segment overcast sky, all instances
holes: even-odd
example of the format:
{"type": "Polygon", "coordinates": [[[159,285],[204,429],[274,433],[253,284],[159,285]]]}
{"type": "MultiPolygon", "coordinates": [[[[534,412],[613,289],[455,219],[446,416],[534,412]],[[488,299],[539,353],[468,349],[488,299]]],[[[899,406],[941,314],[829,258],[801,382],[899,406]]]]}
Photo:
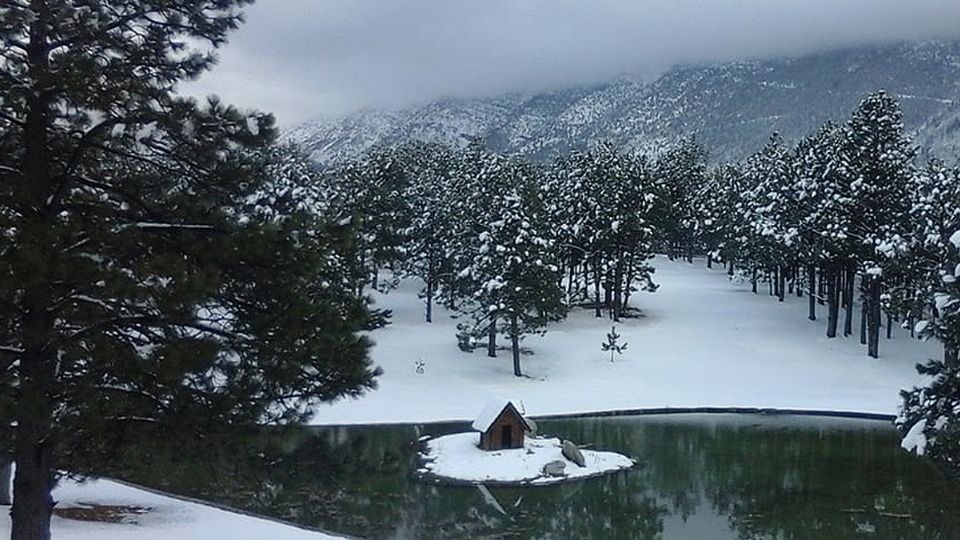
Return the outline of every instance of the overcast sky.
{"type": "Polygon", "coordinates": [[[868,42],[960,37],[960,0],[259,0],[247,10],[247,22],[220,52],[220,65],[184,90],[197,95],[215,93],[234,105],[273,112],[286,127],[308,119],[343,115],[363,108],[398,108],[446,97],[468,97],[543,90],[600,82],[622,75],[649,77],[672,64],[781,56],[868,42]]]}

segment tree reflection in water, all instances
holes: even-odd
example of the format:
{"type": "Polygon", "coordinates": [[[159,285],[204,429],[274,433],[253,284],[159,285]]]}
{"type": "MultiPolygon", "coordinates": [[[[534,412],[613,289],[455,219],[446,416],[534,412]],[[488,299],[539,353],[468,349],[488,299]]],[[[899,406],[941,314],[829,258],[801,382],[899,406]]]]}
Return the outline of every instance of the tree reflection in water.
{"type": "Polygon", "coordinates": [[[790,538],[960,538],[960,485],[946,481],[934,465],[898,450],[896,432],[885,422],[823,418],[730,414],[726,415],[667,415],[570,419],[539,422],[542,431],[634,456],[644,462],[642,467],[607,477],[549,487],[519,488],[432,485],[413,480],[418,436],[460,431],[464,425],[400,426],[268,430],[230,439],[208,434],[202,442],[160,439],[127,447],[124,459],[99,472],[165,490],[205,499],[303,524],[370,538],[790,538]]]}

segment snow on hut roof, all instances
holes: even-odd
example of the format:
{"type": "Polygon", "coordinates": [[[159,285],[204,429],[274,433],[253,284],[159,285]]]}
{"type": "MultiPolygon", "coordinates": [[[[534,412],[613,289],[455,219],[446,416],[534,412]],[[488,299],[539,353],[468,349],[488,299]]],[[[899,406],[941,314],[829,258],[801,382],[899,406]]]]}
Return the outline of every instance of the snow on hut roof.
{"type": "Polygon", "coordinates": [[[505,408],[512,406],[527,426],[528,429],[530,427],[520,412],[521,408],[517,405],[518,401],[497,398],[489,400],[472,424],[473,429],[483,432],[487,431],[490,427],[498,418],[505,408]]]}

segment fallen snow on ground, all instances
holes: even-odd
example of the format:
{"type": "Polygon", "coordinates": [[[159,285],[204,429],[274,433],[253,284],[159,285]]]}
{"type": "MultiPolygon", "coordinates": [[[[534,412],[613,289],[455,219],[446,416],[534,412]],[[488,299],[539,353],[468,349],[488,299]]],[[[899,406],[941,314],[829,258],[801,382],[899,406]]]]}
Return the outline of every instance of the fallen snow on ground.
{"type": "Polygon", "coordinates": [[[722,269],[707,270],[702,259],[692,264],[657,257],[655,280],[662,287],[655,293],[637,293],[630,300],[645,315],[616,325],[629,349],[613,363],[600,349],[612,321],[594,318],[591,310],[575,309],[564,323],[551,325],[544,336],[527,337],[522,345],[532,353],[521,358],[525,378],[513,377],[509,350],[501,350],[498,358],[488,358],[483,350],[464,354],[456,346],[456,319],[437,306],[432,325],[423,321],[424,302],[417,297],[420,285],[404,280],[396,291],[375,295],[376,306],[393,310],[393,324],[372,333],[374,362],[384,368],[378,389],[360,398],[344,400],[318,409],[314,424],[342,424],[473,420],[491,396],[513,396],[520,399],[527,416],[644,408],[726,407],[837,410],[895,415],[901,389],[924,382],[913,366],[943,354],[936,343],[912,340],[907,332],[895,328],[893,340],[881,339],[879,360],[868,358],[856,335],[831,339],[825,337],[826,306],[818,306],[818,321],[807,321],[807,299],[789,295],[782,304],[766,294],[765,284],[758,295],[751,294],[749,284],[732,282],[722,269]],[[418,373],[417,361],[423,361],[423,373],[418,373]]]}
{"type": "Polygon", "coordinates": [[[508,483],[544,485],[591,477],[632,467],[635,461],[618,453],[586,450],[581,450],[585,460],[585,466],[581,467],[565,459],[562,454],[561,440],[557,438],[525,438],[525,448],[494,451],[486,451],[479,448],[479,432],[449,434],[427,441],[423,467],[417,472],[450,480],[474,483],[508,483]],[[565,463],[564,476],[547,476],[542,471],[545,464],[558,460],[565,463]]]}
{"type": "MultiPolygon", "coordinates": [[[[64,479],[54,491],[53,496],[58,502],[56,509],[87,507],[91,505],[141,508],[147,511],[131,515],[121,523],[87,522],[54,516],[51,525],[53,538],[60,540],[118,540],[132,538],[139,540],[204,540],[221,538],[232,540],[256,540],[271,539],[294,540],[317,540],[339,538],[264,519],[234,513],[204,505],[160,495],[107,480],[91,481],[83,484],[64,479]]],[[[9,537],[11,524],[8,512],[0,510],[0,539],[9,537]]]]}

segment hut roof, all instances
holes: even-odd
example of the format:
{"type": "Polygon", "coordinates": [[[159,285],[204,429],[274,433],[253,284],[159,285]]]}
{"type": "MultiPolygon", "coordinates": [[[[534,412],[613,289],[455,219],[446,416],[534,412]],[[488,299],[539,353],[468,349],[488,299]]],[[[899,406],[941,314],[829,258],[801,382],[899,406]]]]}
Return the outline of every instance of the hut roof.
{"type": "Polygon", "coordinates": [[[485,432],[495,423],[505,409],[512,408],[521,419],[528,430],[530,426],[522,415],[514,400],[494,399],[487,402],[481,412],[472,424],[472,428],[478,431],[485,432]]]}

